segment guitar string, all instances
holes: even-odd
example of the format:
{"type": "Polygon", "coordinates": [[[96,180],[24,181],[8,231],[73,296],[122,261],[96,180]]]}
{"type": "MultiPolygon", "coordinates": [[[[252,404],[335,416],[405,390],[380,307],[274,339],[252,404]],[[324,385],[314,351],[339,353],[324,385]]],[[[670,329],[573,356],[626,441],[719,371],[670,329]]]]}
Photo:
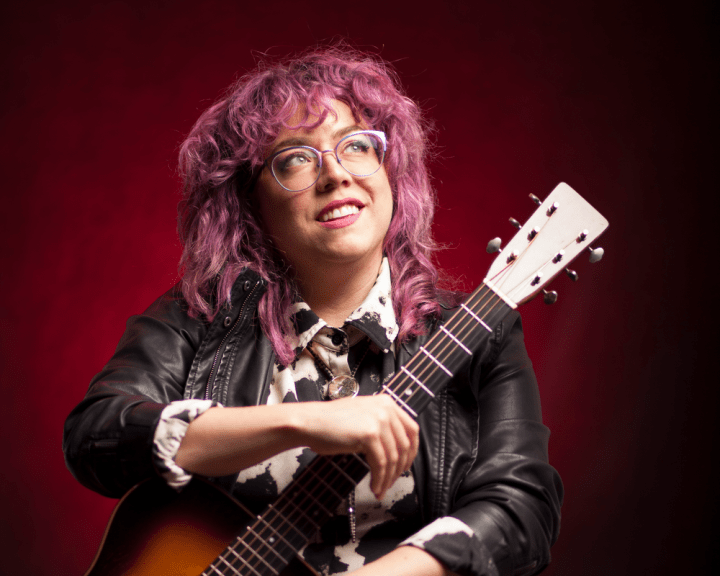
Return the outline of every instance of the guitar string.
{"type": "MultiPolygon", "coordinates": [[[[428,350],[429,346],[426,349],[442,364],[448,361],[453,354],[457,352],[457,347],[448,339],[439,338],[436,347],[432,350],[428,350]],[[440,353],[449,350],[449,354],[443,358],[440,353]]],[[[467,315],[458,320],[458,313],[454,314],[445,325],[446,329],[461,342],[464,336],[461,332],[466,328],[470,328],[469,333],[472,334],[473,330],[473,320],[467,319],[467,322],[463,327],[462,322],[467,315]],[[458,329],[450,325],[457,319],[458,329]]],[[[543,224],[535,235],[517,258],[510,262],[497,273],[491,280],[494,281],[503,276],[517,264],[526,254],[530,247],[541,234],[549,219],[543,224]]],[[[419,387],[413,391],[411,389],[412,383],[408,380],[403,381],[399,381],[393,392],[399,392],[398,397],[406,396],[407,401],[411,400],[420,389],[419,387]],[[404,383],[406,388],[400,392],[399,389],[404,383]],[[409,396],[406,390],[411,390],[409,396]]],[[[471,296],[466,302],[467,306],[471,301],[478,294],[481,300],[478,305],[483,303],[482,300],[485,294],[481,294],[483,288],[489,288],[486,293],[491,300],[493,296],[500,297],[484,283],[471,296]]],[[[553,256],[544,263],[534,274],[536,275],[552,262],[553,256]]],[[[431,361],[424,367],[423,372],[430,370],[432,375],[435,371],[431,361]]],[[[486,318],[498,308],[494,306],[483,316],[486,318]]],[[[528,277],[522,282],[510,291],[515,291],[519,289],[523,283],[528,281],[528,277]]],[[[570,241],[565,247],[566,248],[574,242],[570,241]]],[[[503,302],[497,302],[502,307],[503,302]]],[[[472,303],[471,307],[476,307],[472,303]]]]}
{"type": "MultiPolygon", "coordinates": [[[[280,509],[275,505],[275,511],[279,513],[284,512],[283,516],[288,516],[287,511],[287,505],[280,509]]],[[[316,478],[318,475],[315,471],[314,473],[313,467],[308,467],[308,469],[316,478]]],[[[481,294],[482,287],[475,296],[480,296],[481,299],[486,294],[481,294]]],[[[331,486],[327,485],[326,490],[327,492],[334,491],[331,486]]],[[[293,501],[289,500],[288,499],[288,503],[293,505],[294,507],[297,506],[293,501]]],[[[335,499],[338,500],[338,496],[335,491],[335,499]]],[[[349,487],[350,489],[355,484],[350,484],[349,487]]],[[[305,496],[312,496],[312,494],[307,494],[306,492],[305,496]]],[[[467,326],[469,326],[472,324],[468,321],[467,326]]],[[[487,294],[490,294],[490,291],[486,291],[487,294]]],[[[428,363],[427,367],[430,367],[430,363],[428,363]]],[[[314,500],[318,501],[316,498],[312,498],[314,500]]],[[[342,498],[339,499],[341,502],[342,498]]],[[[300,511],[302,515],[302,511],[300,510],[300,511]]],[[[424,370],[420,373],[424,372],[424,370]]],[[[303,499],[306,500],[307,498],[303,499]]]]}
{"type": "MultiPolygon", "coordinates": [[[[288,523],[293,529],[297,531],[296,524],[297,526],[304,517],[306,521],[308,521],[316,527],[313,531],[317,530],[317,524],[311,519],[302,511],[301,506],[305,505],[308,496],[312,497],[312,494],[305,491],[301,491],[304,496],[303,501],[298,503],[295,498],[291,497],[286,499],[286,505],[282,507],[282,511],[284,514],[279,515],[282,519],[283,523],[288,523]],[[287,503],[293,506],[295,512],[298,517],[294,520],[291,518],[292,514],[288,514],[287,503]]],[[[473,309],[477,306],[471,302],[472,298],[479,296],[481,300],[481,304],[485,295],[489,295],[492,300],[493,293],[489,290],[482,294],[482,288],[488,288],[484,286],[477,290],[477,294],[473,295],[468,300],[468,302],[473,309]]],[[[252,549],[249,545],[256,540],[260,540],[263,546],[269,548],[267,541],[261,535],[260,537],[254,536],[252,541],[250,543],[246,542],[241,538],[237,539],[244,544],[246,548],[251,551],[252,549]]],[[[254,571],[254,566],[250,562],[255,558],[251,556],[250,559],[239,559],[243,560],[247,563],[249,568],[254,571]]],[[[426,365],[421,371],[421,375],[423,375],[426,368],[431,368],[432,361],[428,358],[426,365]]],[[[462,325],[459,330],[455,330],[456,333],[461,339],[463,335],[460,331],[464,332],[462,325]]],[[[228,567],[234,570],[236,568],[225,559],[223,560],[228,563],[228,567]]],[[[437,347],[433,349],[434,354],[432,355],[438,354],[438,349],[437,347]]],[[[468,321],[466,324],[466,327],[472,326],[472,322],[468,321]]],[[[281,512],[277,506],[273,506],[276,512],[281,512]]],[[[490,312],[491,312],[498,307],[493,307],[490,312]]],[[[452,316],[451,321],[456,318],[456,316],[452,316]]],[[[257,565],[258,568],[262,569],[261,565],[257,565]]],[[[489,313],[484,315],[484,317],[488,317],[489,313]]],[[[337,499],[337,493],[335,493],[335,499],[337,499]]],[[[313,498],[316,502],[317,502],[317,498],[313,498]]],[[[451,324],[450,320],[447,325],[451,324]]],[[[330,487],[328,486],[325,488],[330,489],[330,487]]],[[[317,473],[313,474],[317,477],[317,473]]],[[[325,491],[329,493],[329,489],[325,491]]],[[[312,473],[314,472],[311,470],[309,471],[312,473]]],[[[277,520],[277,513],[275,518],[277,520]]],[[[297,494],[293,495],[297,497],[297,494]]],[[[352,486],[350,484],[350,489],[352,486]]],[[[304,522],[307,524],[309,522],[304,522]]],[[[274,571],[272,567],[270,568],[274,571]]],[[[261,528],[261,532],[263,531],[261,528]]],[[[341,501],[342,499],[338,500],[341,501]]]]}
{"type": "MultiPolygon", "coordinates": [[[[483,291],[483,288],[487,288],[487,286],[482,286],[476,293],[469,298],[468,302],[472,308],[481,313],[488,300],[492,300],[493,295],[497,297],[490,289],[483,291]],[[476,297],[480,297],[480,301],[478,304],[474,304],[470,301],[476,297]],[[481,302],[485,299],[485,295],[489,297],[485,303],[481,302]],[[484,304],[479,309],[475,307],[481,304],[484,304]]],[[[302,491],[305,498],[303,498],[303,502],[298,503],[296,499],[290,498],[287,499],[287,504],[291,504],[297,513],[299,513],[299,518],[293,524],[297,524],[300,519],[304,517],[312,524],[317,527],[317,524],[303,512],[301,507],[305,504],[308,496],[322,507],[322,506],[312,494],[306,491],[302,491]]],[[[459,318],[454,315],[446,325],[448,329],[453,331],[457,338],[463,338],[465,330],[465,328],[472,326],[472,321],[468,320],[463,327],[462,322],[465,317],[463,315],[459,318]],[[459,320],[459,328],[455,328],[452,324],[452,320],[459,320]]],[[[443,341],[442,337],[437,344],[439,345],[432,349],[433,356],[440,356],[439,352],[446,351],[451,342],[448,339],[443,351],[439,348],[443,341]]],[[[325,486],[326,492],[330,493],[330,491],[334,492],[335,500],[341,501],[343,498],[338,498],[338,494],[329,485],[325,486]]],[[[426,365],[421,371],[421,375],[423,375],[426,369],[432,367],[432,362],[429,358],[426,365]]],[[[268,547],[267,541],[261,537],[254,537],[252,541],[260,539],[264,547],[268,547]]],[[[290,516],[287,512],[287,506],[283,506],[285,514],[282,515],[283,520],[286,520],[285,516],[290,516]]],[[[483,315],[487,318],[491,312],[498,308],[494,305],[489,312],[483,315]]],[[[317,473],[312,470],[311,467],[308,467],[309,471],[317,478],[317,473]]],[[[243,544],[247,547],[249,543],[243,540],[243,544]]],[[[447,363],[447,359],[441,357],[440,360],[445,360],[447,363]]],[[[276,512],[280,512],[275,505],[276,512]]],[[[326,508],[325,510],[327,515],[328,510],[326,508]]],[[[502,306],[502,301],[498,303],[502,306]]],[[[454,352],[457,347],[453,347],[454,352]]]]}
{"type": "MultiPolygon", "coordinates": [[[[526,283],[540,272],[542,272],[545,268],[553,263],[554,256],[549,259],[539,268],[534,272],[528,276],[521,282],[517,283],[515,287],[511,289],[511,292],[520,290],[524,285],[526,283]]],[[[577,242],[577,239],[573,239],[566,244],[561,250],[568,249],[572,245],[577,242]]],[[[576,256],[569,258],[563,266],[564,267],[570,263],[571,261],[575,259],[576,256]]]]}
{"type": "MultiPolygon", "coordinates": [[[[284,508],[286,513],[279,515],[283,522],[286,523],[297,532],[297,528],[296,527],[303,518],[307,521],[316,526],[318,525],[304,513],[301,507],[307,502],[303,501],[297,504],[297,498],[290,494],[288,498],[286,498],[286,504],[292,505],[293,509],[288,513],[286,505],[284,508]],[[294,521],[291,517],[293,513],[298,517],[294,521]]],[[[262,533],[267,529],[261,527],[259,536],[256,530],[252,530],[252,527],[249,528],[255,533],[255,540],[259,539],[264,547],[271,549],[267,541],[267,539],[262,537],[262,533]]],[[[335,498],[339,504],[342,500],[342,498],[338,498],[336,491],[335,494],[335,498]]],[[[302,494],[311,496],[313,495],[304,490],[302,494]]],[[[276,512],[279,512],[278,507],[274,506],[276,512]]],[[[243,544],[248,545],[248,542],[243,541],[243,544]]],[[[333,489],[328,486],[325,487],[331,490],[333,489]]],[[[258,521],[253,525],[257,527],[258,521]]],[[[303,540],[306,538],[301,534],[303,540]]],[[[276,514],[275,521],[278,515],[276,514]]],[[[311,499],[316,500],[314,497],[311,499]]]]}
{"type": "MultiPolygon", "coordinates": [[[[313,494],[304,493],[303,501],[298,504],[295,498],[295,504],[293,504],[293,500],[288,499],[288,504],[292,504],[294,507],[301,506],[308,500],[308,496],[312,497],[312,499],[317,501],[317,498],[313,497],[313,494]]],[[[287,508],[287,504],[281,508],[274,506],[275,511],[279,513],[284,512],[283,517],[289,516],[287,508]]],[[[317,479],[318,473],[313,470],[312,467],[308,467],[308,472],[313,474],[317,479]]],[[[331,491],[333,489],[329,486],[325,486],[327,492],[331,491]]],[[[476,294],[475,297],[480,296],[480,298],[484,298],[485,294],[476,294]]],[[[469,299],[470,304],[476,309],[476,306],[469,299]]],[[[337,492],[335,495],[335,500],[341,500],[343,499],[338,499],[337,492]]],[[[462,337],[462,332],[464,332],[461,327],[460,337],[462,337]]],[[[471,325],[468,321],[467,325],[470,326],[471,325]]],[[[421,376],[423,371],[425,370],[421,370],[421,376]]],[[[348,487],[352,487],[351,483],[348,487]]],[[[322,494],[318,497],[322,498],[322,494]]],[[[302,510],[298,510],[302,514],[302,510]]],[[[486,294],[490,294],[487,291],[486,294]]],[[[428,366],[430,365],[428,362],[428,366]]]]}
{"type": "MultiPolygon", "coordinates": [[[[497,296],[487,285],[483,284],[469,297],[465,303],[470,309],[486,318],[493,312],[502,307],[503,302],[497,296]],[[493,305],[493,295],[499,300],[499,306],[493,305]],[[482,312],[489,303],[493,306],[486,312],[482,312]],[[480,300],[474,304],[475,298],[480,300]]],[[[466,328],[468,334],[472,334],[478,323],[460,308],[445,324],[446,329],[462,342],[466,335],[466,328]]],[[[438,331],[438,339],[431,339],[424,349],[442,364],[448,363],[448,358],[459,349],[448,336],[444,336],[438,331]],[[449,350],[451,354],[443,354],[449,350]]],[[[437,372],[433,360],[421,355],[415,354],[411,360],[406,364],[406,368],[421,381],[430,379],[425,374],[430,373],[430,378],[437,372]],[[418,364],[417,368],[411,364],[418,364]],[[418,358],[417,362],[412,361],[418,358]]],[[[410,377],[401,372],[397,384],[393,389],[400,396],[412,400],[416,393],[422,390],[418,385],[415,390],[411,389],[414,383],[410,377]],[[407,395],[408,388],[412,392],[407,395]],[[404,385],[405,389],[399,390],[404,385]]]]}
{"type": "MultiPolygon", "coordinates": [[[[483,315],[485,319],[493,312],[502,306],[503,302],[490,288],[483,284],[469,299],[466,304],[476,311],[482,313],[482,309],[495,297],[497,306],[493,306],[488,312],[483,315]],[[471,302],[476,297],[481,300],[476,305],[471,302]],[[489,298],[484,302],[486,296],[489,298]],[[479,309],[475,307],[482,305],[479,309]],[[483,288],[488,288],[484,292],[483,288]]],[[[459,312],[452,316],[449,321],[445,324],[445,328],[461,342],[465,336],[466,329],[471,328],[466,331],[470,334],[474,333],[473,321],[468,319],[466,314],[460,316],[459,312]]],[[[439,334],[440,338],[438,339],[435,347],[431,350],[425,349],[431,352],[432,357],[442,362],[447,362],[450,356],[444,357],[440,354],[450,349],[451,354],[457,352],[457,346],[453,346],[450,339],[444,338],[439,334]]],[[[312,524],[316,526],[315,531],[317,528],[317,524],[305,514],[302,511],[299,504],[294,503],[290,499],[286,500],[300,513],[300,518],[305,517],[312,524]]],[[[424,367],[420,361],[420,376],[423,376],[428,369],[434,369],[431,358],[428,358],[424,367]]],[[[325,510],[325,515],[330,515],[329,510],[322,505],[318,499],[306,491],[303,491],[306,496],[310,496],[315,503],[325,510]]],[[[336,491],[329,485],[325,485],[325,490],[329,495],[332,491],[335,500],[342,501],[342,499],[336,491]]],[[[265,539],[256,534],[252,541],[260,540],[263,546],[269,550],[274,552],[265,539]]],[[[308,467],[311,473],[322,482],[322,478],[318,478],[318,473],[314,471],[311,467],[308,467]]],[[[415,393],[422,389],[418,386],[412,393],[408,401],[411,400],[415,393]]],[[[506,267],[492,279],[495,279],[508,269],[506,267]]],[[[281,516],[284,522],[290,520],[285,518],[287,512],[281,516]]],[[[252,552],[252,547],[249,547],[247,542],[243,542],[247,548],[252,552]]],[[[412,386],[411,381],[406,381],[406,386],[412,386]]],[[[349,483],[348,489],[352,489],[353,483],[349,483]]],[[[543,268],[548,265],[550,260],[543,265],[543,268]]],[[[400,386],[394,388],[399,391],[400,386]]],[[[275,570],[268,564],[273,571],[275,570]]],[[[419,371],[416,368],[415,372],[419,371]]],[[[319,495],[320,499],[323,496],[319,495]]],[[[294,523],[290,522],[291,526],[294,523]]]]}
{"type": "MultiPolygon", "coordinates": [[[[462,324],[467,315],[460,316],[456,314],[445,324],[446,328],[455,336],[459,339],[462,340],[466,328],[473,326],[473,322],[470,320],[466,320],[464,327],[462,324]],[[458,327],[456,328],[453,324],[453,320],[457,320],[458,327]]],[[[439,357],[441,352],[447,351],[449,346],[452,353],[457,352],[457,346],[452,346],[450,340],[440,337],[437,342],[437,346],[431,352],[432,356],[440,360],[440,362],[444,361],[447,362],[447,358],[439,357]],[[445,346],[441,349],[441,347],[444,342],[445,346]]],[[[292,526],[297,525],[303,517],[313,525],[315,526],[314,531],[317,530],[318,525],[302,511],[300,505],[295,502],[291,498],[287,498],[287,503],[292,504],[294,508],[299,514],[298,520],[293,523],[290,519],[285,517],[290,515],[286,513],[281,515],[283,522],[287,522],[292,526]]],[[[501,307],[503,303],[495,293],[486,286],[484,285],[479,289],[468,300],[467,303],[475,309],[476,304],[472,304],[471,301],[477,295],[481,300],[477,305],[482,304],[482,300],[487,294],[488,300],[492,300],[494,295],[498,299],[498,303],[501,307]],[[482,288],[488,288],[488,289],[483,295],[482,288]]],[[[262,558],[261,556],[254,552],[253,548],[246,542],[240,538],[237,539],[244,544],[247,549],[267,565],[271,570],[277,574],[272,565],[262,558]]],[[[254,536],[253,541],[259,540],[263,546],[277,555],[267,541],[249,528],[249,531],[252,531],[254,536]]],[[[329,516],[329,511],[310,493],[305,490],[303,492],[306,496],[310,496],[314,502],[325,510],[325,514],[329,516]]],[[[427,359],[426,366],[421,366],[421,375],[423,375],[427,369],[431,369],[435,372],[431,359],[427,359]]],[[[325,487],[328,494],[333,491],[335,500],[342,501],[338,494],[330,485],[326,485],[325,487]]],[[[251,570],[257,573],[252,565],[248,562],[249,561],[238,556],[238,559],[245,562],[251,570]]],[[[497,306],[493,306],[490,311],[483,315],[485,319],[494,311],[499,307],[497,306]]],[[[318,479],[318,474],[308,467],[313,475],[318,479]]],[[[235,567],[228,563],[228,567],[232,569],[235,573],[235,567]]],[[[419,386],[412,394],[413,395],[420,390],[419,386]]],[[[349,488],[351,489],[353,485],[351,482],[349,488]]],[[[484,306],[483,307],[476,311],[480,312],[484,306]]],[[[472,333],[473,329],[468,332],[472,333]]],[[[227,559],[223,561],[227,563],[227,559]]],[[[500,275],[499,273],[496,277],[500,275]]]]}
{"type": "MultiPolygon", "coordinates": [[[[227,548],[236,550],[238,545],[241,543],[247,548],[251,549],[256,541],[260,541],[264,548],[273,549],[269,545],[267,537],[263,537],[264,533],[270,525],[268,523],[258,531],[259,520],[252,525],[248,527],[248,531],[252,533],[253,537],[249,542],[242,536],[248,536],[246,534],[237,538],[238,542],[227,548]]],[[[283,523],[287,523],[289,528],[293,529],[296,533],[301,536],[300,540],[304,540],[304,534],[298,530],[301,520],[306,524],[310,517],[303,513],[297,504],[293,505],[294,510],[286,511],[285,514],[280,516],[283,523]]],[[[292,537],[288,532],[287,537],[292,540],[292,537]]],[[[288,503],[293,504],[289,498],[288,503]]],[[[273,520],[277,520],[277,516],[273,520]]]]}
{"type": "MultiPolygon", "coordinates": [[[[434,358],[444,365],[443,362],[447,363],[453,354],[457,353],[457,347],[448,339],[441,338],[438,339],[436,347],[432,350],[429,350],[434,358]],[[440,354],[447,351],[449,348],[449,352],[445,357],[440,354]]],[[[460,318],[457,312],[445,325],[446,329],[462,342],[464,329],[473,325],[472,320],[467,319],[466,315],[460,318]],[[451,324],[456,321],[457,327],[451,324]],[[463,320],[467,321],[463,326],[463,320]]],[[[546,221],[535,236],[523,250],[520,255],[497,273],[492,279],[494,281],[507,273],[526,253],[534,241],[539,237],[548,221],[546,221]]],[[[412,400],[416,392],[420,391],[419,387],[408,395],[407,392],[413,384],[406,377],[403,381],[399,381],[393,392],[400,392],[401,398],[404,394],[408,401],[412,400]],[[401,393],[399,389],[403,384],[407,387],[401,393]]],[[[487,293],[491,300],[493,296],[500,297],[484,283],[479,289],[468,298],[467,305],[476,295],[480,295],[481,305],[484,294],[481,294],[483,286],[489,289],[487,293]]],[[[546,261],[539,269],[534,272],[534,276],[545,268],[553,261],[555,255],[546,261]]],[[[524,283],[528,281],[531,275],[508,292],[509,294],[520,289],[524,283]]],[[[431,377],[435,370],[431,363],[427,363],[422,372],[431,371],[431,377]]],[[[485,315],[485,319],[498,308],[494,306],[485,315]]],[[[574,243],[571,241],[566,244],[565,249],[574,243]]],[[[471,335],[473,331],[472,327],[469,331],[471,335]]],[[[503,302],[496,302],[502,306],[503,302]]],[[[415,375],[418,372],[416,368],[415,375]]]]}
{"type": "MultiPolygon", "coordinates": [[[[482,313],[482,309],[487,305],[488,301],[492,300],[494,296],[500,300],[498,296],[484,284],[466,301],[466,305],[476,309],[475,311],[482,313]],[[471,301],[476,297],[480,297],[480,302],[474,305],[471,301]],[[484,303],[485,296],[489,296],[484,303]],[[482,305],[479,309],[475,306],[480,306],[481,303],[482,305]],[[487,289],[483,294],[483,288],[487,289]]],[[[445,325],[446,329],[450,331],[455,336],[462,341],[465,335],[465,329],[473,326],[473,321],[468,319],[463,327],[462,322],[466,319],[467,314],[460,316],[456,313],[445,325]],[[456,328],[453,324],[453,320],[457,320],[458,327],[456,328]]],[[[441,337],[437,342],[437,345],[431,350],[426,349],[431,353],[433,357],[437,359],[442,363],[443,359],[447,363],[447,358],[439,357],[441,352],[446,352],[452,343],[449,339],[445,339],[441,337]],[[441,348],[441,347],[444,342],[445,346],[441,348]]],[[[285,514],[280,514],[280,516],[283,520],[283,522],[291,522],[290,525],[297,524],[300,519],[304,517],[313,525],[317,526],[317,524],[303,512],[298,503],[294,503],[289,499],[287,499],[287,503],[292,505],[299,514],[298,521],[292,522],[287,518],[287,506],[282,507],[285,514]]],[[[420,365],[420,376],[423,376],[426,371],[433,368],[432,364],[432,360],[428,358],[425,366],[420,365]]],[[[273,550],[262,536],[255,533],[252,541],[259,540],[263,546],[271,550],[273,550]]],[[[316,504],[325,509],[327,515],[329,511],[310,493],[306,490],[302,490],[303,494],[307,497],[309,496],[316,504]]],[[[342,501],[338,494],[327,484],[325,487],[328,494],[332,491],[336,500],[342,501]]],[[[499,307],[494,305],[484,316],[486,318],[499,307]]],[[[318,474],[308,467],[311,473],[317,478],[318,474]]],[[[452,345],[451,352],[457,352],[457,347],[452,345]]],[[[250,544],[239,538],[247,548],[250,544]]],[[[417,387],[411,396],[422,388],[417,387]]],[[[278,513],[282,512],[274,506],[275,511],[278,513]]],[[[498,305],[502,306],[503,302],[499,300],[498,305]]],[[[411,382],[407,382],[408,385],[412,385],[411,382]]],[[[467,332],[472,333],[472,329],[467,332]]],[[[252,547],[247,549],[252,551],[252,547]]],[[[352,484],[350,484],[350,488],[352,488],[352,484]]],[[[265,530],[262,528],[261,532],[265,530]]]]}
{"type": "MultiPolygon", "coordinates": [[[[441,367],[451,359],[451,355],[457,352],[457,346],[452,345],[451,339],[440,337],[433,343],[432,339],[424,349],[430,354],[430,358],[425,358],[421,357],[418,363],[420,366],[414,370],[416,378],[424,377],[426,372],[430,370],[430,376],[437,372],[433,364],[433,359],[437,361],[441,367]],[[446,353],[447,355],[443,357],[440,353],[446,353]],[[426,360],[424,367],[422,360],[426,360]],[[429,349],[431,345],[435,348],[429,349]]],[[[463,341],[465,329],[469,327],[468,334],[472,334],[475,328],[473,326],[473,320],[466,317],[470,315],[459,316],[460,310],[444,325],[446,330],[460,341],[463,341]],[[463,326],[464,319],[466,321],[463,326]],[[459,325],[456,328],[455,324],[459,325]]],[[[398,397],[401,403],[405,404],[413,399],[414,394],[422,389],[419,385],[414,389],[408,397],[406,392],[412,385],[412,381],[406,377],[401,372],[398,381],[398,386],[396,386],[394,392],[400,392],[400,396],[407,396],[406,400],[402,400],[398,397]],[[401,393],[400,388],[403,384],[407,387],[401,393]]],[[[525,254],[530,245],[533,243],[549,220],[543,224],[543,225],[535,236],[530,242],[523,252],[516,260],[519,261],[525,254]]],[[[483,304],[482,300],[485,295],[481,293],[483,288],[489,288],[484,284],[476,292],[481,301],[477,304],[483,304]]],[[[486,318],[499,307],[502,307],[503,302],[498,301],[499,306],[494,306],[483,316],[486,318]]],[[[512,267],[507,266],[494,276],[493,280],[502,275],[512,267]]],[[[488,300],[491,300],[494,295],[500,300],[500,298],[490,289],[485,293],[489,296],[488,300]]],[[[476,306],[469,302],[477,295],[473,293],[466,303],[471,309],[476,306]]],[[[536,273],[543,270],[552,261],[551,257],[536,273]]],[[[312,497],[312,494],[307,493],[306,495],[311,497],[317,504],[324,508],[316,498],[312,497]]],[[[326,489],[335,493],[335,500],[339,496],[328,484],[326,489]]],[[[524,282],[512,289],[514,291],[519,289],[524,282]]],[[[296,509],[300,512],[301,516],[305,516],[296,505],[296,509]]],[[[306,518],[313,524],[316,524],[310,518],[306,518]]],[[[565,246],[567,247],[572,244],[572,241],[565,246]]],[[[481,312],[482,308],[475,311],[481,312]]],[[[329,511],[325,508],[326,515],[329,511]]],[[[389,386],[387,390],[393,390],[389,386]]],[[[312,469],[309,465],[308,469],[312,469]]]]}

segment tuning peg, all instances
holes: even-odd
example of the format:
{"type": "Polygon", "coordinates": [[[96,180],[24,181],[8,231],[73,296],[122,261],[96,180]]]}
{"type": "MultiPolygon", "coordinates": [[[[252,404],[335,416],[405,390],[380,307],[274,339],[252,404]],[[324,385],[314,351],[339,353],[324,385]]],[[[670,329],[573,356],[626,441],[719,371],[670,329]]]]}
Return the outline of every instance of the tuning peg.
{"type": "Polygon", "coordinates": [[[549,305],[553,304],[557,301],[558,295],[556,291],[548,291],[544,289],[543,290],[543,297],[544,303],[549,305]]]}
{"type": "Polygon", "coordinates": [[[522,227],[520,223],[515,219],[511,217],[509,220],[510,224],[514,226],[515,228],[519,229],[522,227]]]}
{"type": "Polygon", "coordinates": [[[589,247],[590,255],[589,259],[590,263],[595,263],[600,261],[603,257],[604,253],[604,249],[600,247],[594,249],[589,247]]]}
{"type": "Polygon", "coordinates": [[[501,249],[501,240],[498,236],[488,242],[488,244],[486,248],[486,252],[488,253],[492,253],[499,252],[501,249]]]}
{"type": "Polygon", "coordinates": [[[529,198],[537,205],[539,206],[542,203],[540,199],[535,195],[531,193],[530,195],[529,193],[529,198]]]}
{"type": "Polygon", "coordinates": [[[573,282],[577,281],[579,277],[576,271],[572,270],[568,268],[565,268],[565,272],[567,275],[573,282]]]}

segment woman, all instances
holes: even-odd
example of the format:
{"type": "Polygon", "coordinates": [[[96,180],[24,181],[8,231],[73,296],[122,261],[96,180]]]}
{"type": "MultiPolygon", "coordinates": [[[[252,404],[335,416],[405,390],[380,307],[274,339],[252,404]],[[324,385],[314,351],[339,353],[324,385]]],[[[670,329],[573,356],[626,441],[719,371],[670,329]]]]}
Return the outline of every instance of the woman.
{"type": "Polygon", "coordinates": [[[182,282],[139,316],[131,318],[117,351],[66,422],[64,448],[69,468],[83,484],[105,495],[119,496],[141,480],[159,474],[179,490],[196,474],[210,477],[259,509],[273,501],[315,454],[363,453],[372,472],[303,552],[304,559],[323,574],[527,574],[539,572],[549,562],[549,547],[557,537],[562,489],[557,473],[547,462],[547,429],[542,425],[537,388],[516,313],[506,317],[469,365],[415,421],[380,389],[442,322],[450,300],[437,291],[430,230],[434,201],[425,165],[426,131],[416,104],[403,95],[392,72],[378,59],[341,48],[319,50],[279,64],[264,64],[244,77],[199,119],[180,150],[185,184],[179,228],[184,245],[182,282]]]}

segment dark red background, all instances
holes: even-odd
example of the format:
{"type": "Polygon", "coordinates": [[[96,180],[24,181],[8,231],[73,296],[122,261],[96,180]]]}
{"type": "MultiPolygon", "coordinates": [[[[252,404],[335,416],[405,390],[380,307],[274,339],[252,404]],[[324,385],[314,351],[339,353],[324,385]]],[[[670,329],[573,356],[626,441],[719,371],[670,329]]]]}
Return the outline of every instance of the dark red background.
{"type": "Polygon", "coordinates": [[[179,2],[25,2],[24,7],[5,8],[1,23],[2,297],[0,302],[2,414],[0,541],[2,571],[9,574],[80,574],[89,565],[114,502],[83,489],[64,468],[60,446],[62,421],[114,349],[128,315],[139,312],[176,281],[180,248],[174,229],[179,184],[173,168],[178,145],[198,115],[241,72],[254,65],[253,50],[282,54],[338,35],[375,50],[396,64],[410,95],[421,103],[435,123],[440,156],[432,165],[441,204],[434,231],[449,248],[439,256],[442,266],[471,287],[479,282],[491,260],[483,251],[488,238],[512,236],[507,217],[526,218],[533,210],[527,194],[546,196],[558,181],[567,181],[608,217],[612,225],[600,243],[607,251],[603,264],[577,263],[581,282],[555,281],[561,300],[552,308],[535,301],[524,308],[526,339],[540,382],[546,423],[552,428],[551,457],[567,485],[562,531],[547,574],[575,575],[708,573],[719,561],[711,546],[715,539],[717,452],[715,444],[718,375],[708,369],[716,343],[713,307],[716,285],[704,270],[715,265],[717,55],[710,38],[717,30],[709,3],[692,0],[675,4],[645,1],[449,2],[179,2]]]}

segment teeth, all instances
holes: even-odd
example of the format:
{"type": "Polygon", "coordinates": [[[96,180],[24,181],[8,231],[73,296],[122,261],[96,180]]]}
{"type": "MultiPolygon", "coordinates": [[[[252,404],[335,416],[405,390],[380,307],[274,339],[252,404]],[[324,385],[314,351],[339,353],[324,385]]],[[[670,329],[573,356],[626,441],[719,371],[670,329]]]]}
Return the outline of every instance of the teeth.
{"type": "Polygon", "coordinates": [[[322,215],[320,219],[321,222],[326,222],[330,220],[340,218],[349,215],[359,213],[359,208],[355,205],[344,205],[343,207],[337,208],[322,215]]]}

